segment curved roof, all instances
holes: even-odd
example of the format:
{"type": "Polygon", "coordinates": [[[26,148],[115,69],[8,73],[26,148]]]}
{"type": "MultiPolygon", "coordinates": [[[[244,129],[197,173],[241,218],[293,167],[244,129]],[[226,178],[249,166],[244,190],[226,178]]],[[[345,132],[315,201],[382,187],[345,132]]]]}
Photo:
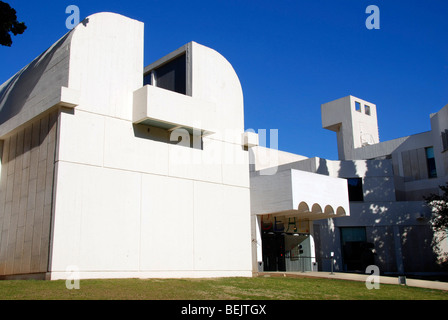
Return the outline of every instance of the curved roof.
{"type": "Polygon", "coordinates": [[[83,104],[83,108],[103,114],[110,114],[124,118],[131,118],[132,112],[132,92],[142,86],[143,60],[143,23],[114,13],[104,12],[89,16],[11,78],[0,86],[0,138],[18,127],[39,116],[56,106],[72,107],[83,104]],[[119,102],[116,97],[124,96],[119,102]],[[108,86],[104,85],[106,79],[108,86]],[[115,101],[111,102],[112,97],[115,101]]]}

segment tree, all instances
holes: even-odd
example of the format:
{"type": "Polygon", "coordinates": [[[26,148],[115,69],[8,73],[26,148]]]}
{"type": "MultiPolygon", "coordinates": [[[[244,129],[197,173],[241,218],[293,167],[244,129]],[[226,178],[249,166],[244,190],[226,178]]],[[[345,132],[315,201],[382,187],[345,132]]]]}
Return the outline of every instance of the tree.
{"type": "Polygon", "coordinates": [[[16,10],[14,9],[8,4],[0,0],[0,43],[1,45],[10,47],[12,45],[12,41],[11,37],[10,32],[15,36],[19,34],[23,34],[27,27],[24,22],[18,22],[17,19],[16,10]]]}
{"type": "Polygon", "coordinates": [[[432,212],[432,216],[430,220],[430,224],[434,232],[434,236],[433,241],[434,248],[439,255],[439,261],[445,263],[443,264],[448,264],[448,254],[445,249],[443,249],[444,244],[444,240],[448,238],[448,183],[444,186],[439,186],[443,194],[432,194],[428,197],[424,197],[425,202],[432,212]]]}
{"type": "MultiPolygon", "coordinates": [[[[432,194],[429,196],[424,198],[426,203],[431,209],[433,214],[431,220],[431,224],[435,232],[445,232],[448,228],[448,183],[444,186],[438,186],[443,191],[442,195],[436,194],[432,194]]],[[[447,237],[446,233],[444,239],[447,237]]]]}

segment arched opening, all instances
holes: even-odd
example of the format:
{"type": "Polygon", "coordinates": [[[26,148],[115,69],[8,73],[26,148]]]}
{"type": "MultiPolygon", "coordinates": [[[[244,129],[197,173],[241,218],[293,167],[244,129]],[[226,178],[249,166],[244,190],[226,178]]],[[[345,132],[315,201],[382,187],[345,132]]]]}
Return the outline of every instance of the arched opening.
{"type": "Polygon", "coordinates": [[[336,214],[339,215],[345,215],[346,213],[345,209],[343,207],[339,206],[337,209],[336,214]]]}
{"type": "Polygon", "coordinates": [[[310,210],[308,204],[305,202],[301,202],[298,207],[299,214],[300,213],[306,213],[310,212],[310,210]]]}
{"type": "Polygon", "coordinates": [[[328,205],[325,207],[324,213],[330,215],[334,214],[334,210],[332,206],[328,205]]]}
{"type": "Polygon", "coordinates": [[[320,205],[316,203],[314,205],[313,203],[312,209],[312,213],[322,213],[322,209],[320,205]]]}

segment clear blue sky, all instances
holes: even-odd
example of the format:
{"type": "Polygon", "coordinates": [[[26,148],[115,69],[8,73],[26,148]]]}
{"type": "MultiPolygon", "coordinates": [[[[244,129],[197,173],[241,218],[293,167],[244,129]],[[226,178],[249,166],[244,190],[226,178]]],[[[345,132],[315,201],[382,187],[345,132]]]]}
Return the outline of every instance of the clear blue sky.
{"type": "Polygon", "coordinates": [[[215,49],[230,61],[240,78],[245,98],[245,129],[279,129],[279,149],[311,157],[316,156],[337,160],[336,134],[321,128],[320,104],[351,94],[377,105],[380,139],[384,141],[429,130],[430,126],[429,114],[437,111],[448,103],[448,0],[197,0],[137,0],[54,1],[4,0],[17,10],[19,21],[24,21],[28,27],[25,34],[13,37],[13,47],[0,47],[0,84],[5,81],[68,32],[65,25],[67,6],[73,4],[79,6],[81,19],[98,12],[108,11],[122,14],[145,23],[145,66],[192,40],[215,49]],[[368,16],[365,12],[368,5],[377,5],[380,10],[380,30],[369,30],[364,26],[368,16]]]}

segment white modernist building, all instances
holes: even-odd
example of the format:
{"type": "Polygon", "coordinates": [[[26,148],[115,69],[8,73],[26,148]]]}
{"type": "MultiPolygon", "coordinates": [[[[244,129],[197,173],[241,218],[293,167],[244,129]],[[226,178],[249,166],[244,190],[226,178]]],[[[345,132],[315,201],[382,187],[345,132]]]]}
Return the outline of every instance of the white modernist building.
{"type": "Polygon", "coordinates": [[[5,277],[33,276],[37,278],[56,279],[65,278],[76,270],[81,278],[251,276],[250,195],[248,152],[243,144],[244,123],[242,90],[237,75],[227,60],[214,50],[192,42],[145,68],[143,60],[143,23],[113,13],[101,13],[90,16],[0,87],[0,138],[1,142],[0,217],[0,276],[5,277]]]}
{"type": "Polygon", "coordinates": [[[231,64],[217,52],[192,41],[144,68],[143,55],[143,23],[113,13],[99,13],[87,18],[0,87],[0,278],[30,278],[51,279],[80,278],[252,276],[253,272],[283,270],[330,270],[330,262],[336,258],[335,271],[362,271],[366,263],[378,265],[383,272],[435,271],[435,258],[429,244],[432,235],[426,221],[430,213],[423,206],[421,195],[433,192],[445,181],[448,173],[447,106],[431,117],[432,131],[387,142],[379,142],[375,105],[351,96],[322,105],[323,127],[337,132],[339,161],[309,158],[259,146],[259,134],[244,131],[244,110],[241,84],[231,64]]]}
{"type": "Polygon", "coordinates": [[[254,165],[251,172],[252,216],[259,229],[252,232],[260,238],[257,259],[261,270],[304,271],[312,269],[359,272],[364,273],[368,265],[376,265],[383,274],[443,275],[447,270],[443,263],[444,253],[448,252],[448,239],[437,248],[434,241],[439,235],[433,233],[429,223],[431,212],[424,202],[424,196],[440,193],[439,186],[448,182],[448,105],[430,117],[431,131],[384,142],[379,142],[376,105],[352,95],[321,105],[322,127],[336,132],[339,160],[330,160],[319,158],[308,158],[256,147],[251,149],[254,165]],[[306,225],[309,231],[303,234],[287,228],[292,219],[306,225]],[[348,190],[349,205],[341,200],[347,199],[342,183],[339,187],[334,179],[344,179],[348,190]],[[339,214],[334,209],[339,204],[348,215],[335,219],[339,214]],[[330,214],[325,214],[324,205],[318,199],[324,199],[331,207],[330,214]],[[303,252],[297,255],[300,243],[303,252]],[[314,203],[316,203],[316,212],[324,212],[314,214],[314,203]],[[271,175],[262,175],[271,169],[271,175]],[[304,202],[294,198],[300,197],[304,202]],[[272,226],[272,216],[275,220],[272,226]]]}

